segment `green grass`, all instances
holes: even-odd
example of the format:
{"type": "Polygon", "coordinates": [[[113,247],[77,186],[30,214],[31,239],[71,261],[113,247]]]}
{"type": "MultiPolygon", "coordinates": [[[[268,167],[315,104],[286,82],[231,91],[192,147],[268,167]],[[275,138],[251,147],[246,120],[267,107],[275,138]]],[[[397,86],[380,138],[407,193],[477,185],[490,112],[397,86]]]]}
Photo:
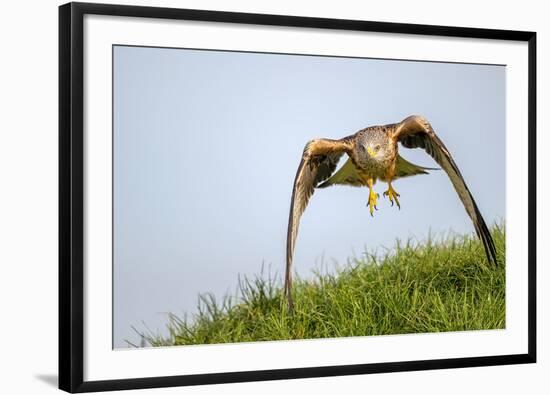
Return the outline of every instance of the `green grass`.
{"type": "Polygon", "coordinates": [[[397,243],[394,249],[382,257],[371,255],[349,261],[347,266],[332,274],[316,274],[313,280],[296,279],[293,292],[295,307],[294,313],[287,310],[280,282],[272,278],[241,279],[237,297],[227,298],[218,303],[211,295],[202,295],[198,313],[190,319],[170,315],[168,320],[169,336],[163,337],[149,333],[144,335],[149,344],[156,346],[321,338],[491,329],[505,328],[505,266],[504,262],[505,230],[503,226],[494,226],[492,232],[498,253],[499,267],[495,268],[487,264],[482,246],[478,239],[471,236],[452,236],[436,242],[431,240],[421,243],[397,243]]]}

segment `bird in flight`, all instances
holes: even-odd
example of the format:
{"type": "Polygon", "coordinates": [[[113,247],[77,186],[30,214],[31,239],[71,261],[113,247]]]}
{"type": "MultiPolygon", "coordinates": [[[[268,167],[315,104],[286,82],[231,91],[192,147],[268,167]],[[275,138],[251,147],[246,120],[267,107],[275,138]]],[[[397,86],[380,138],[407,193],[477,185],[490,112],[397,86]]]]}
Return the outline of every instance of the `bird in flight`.
{"type": "Polygon", "coordinates": [[[315,188],[323,188],[333,185],[367,186],[369,189],[368,206],[372,217],[377,205],[378,194],[372,188],[378,179],[388,184],[388,189],[383,194],[389,198],[392,205],[396,204],[400,208],[399,195],[392,185],[392,181],[399,178],[423,174],[427,174],[426,170],[436,170],[415,165],[402,158],[398,152],[398,141],[404,148],[422,148],[432,157],[447,174],[473,223],[477,235],[483,243],[488,262],[497,265],[496,250],[492,237],[474,199],[449,151],[435,133],[428,121],[422,116],[414,115],[406,118],[401,123],[367,127],[350,136],[338,140],[326,139],[313,139],[306,144],[295,178],[291,201],[287,234],[286,267],[284,290],[290,309],[294,307],[291,293],[292,283],[292,264],[295,245],[300,219],[315,188]],[[349,157],[346,163],[334,174],[338,162],[345,152],[349,157]]]}

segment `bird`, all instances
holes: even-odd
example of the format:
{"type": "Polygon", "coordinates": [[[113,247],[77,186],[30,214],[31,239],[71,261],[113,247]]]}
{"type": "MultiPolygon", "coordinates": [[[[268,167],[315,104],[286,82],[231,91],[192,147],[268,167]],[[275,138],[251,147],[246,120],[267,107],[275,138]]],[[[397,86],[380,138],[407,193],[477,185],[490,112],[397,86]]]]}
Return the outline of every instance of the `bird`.
{"type": "Polygon", "coordinates": [[[416,165],[409,162],[399,155],[397,143],[406,148],[422,148],[445,171],[474,226],[477,235],[483,244],[487,260],[491,264],[498,265],[494,241],[475,201],[459,169],[449,151],[434,131],[427,119],[420,115],[411,115],[399,123],[371,126],[361,129],[354,134],[340,139],[313,139],[306,144],[296,174],[293,186],[287,231],[286,252],[286,266],[284,290],[288,306],[293,311],[292,286],[292,271],[293,257],[300,219],[308,203],[316,188],[324,188],[334,185],[367,186],[369,190],[367,205],[372,216],[377,207],[378,194],[374,192],[373,185],[379,180],[387,183],[388,189],[382,194],[400,209],[399,193],[394,189],[392,183],[395,179],[423,174],[427,174],[429,170],[440,170],[416,165]],[[339,170],[335,172],[338,162],[345,153],[349,158],[339,170]]]}

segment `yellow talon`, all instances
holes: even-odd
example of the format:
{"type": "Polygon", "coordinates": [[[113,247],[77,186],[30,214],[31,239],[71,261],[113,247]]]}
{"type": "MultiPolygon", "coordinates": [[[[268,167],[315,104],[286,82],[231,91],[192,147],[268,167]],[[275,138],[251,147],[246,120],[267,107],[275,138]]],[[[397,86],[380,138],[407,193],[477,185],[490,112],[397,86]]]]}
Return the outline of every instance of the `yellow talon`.
{"type": "Polygon", "coordinates": [[[369,188],[369,197],[368,204],[371,216],[373,216],[374,209],[378,210],[377,209],[377,199],[379,198],[379,194],[375,193],[373,189],[373,185],[374,183],[372,179],[371,178],[368,182],[369,188]]]}
{"type": "Polygon", "coordinates": [[[395,202],[395,203],[398,207],[400,210],[400,203],[398,199],[398,197],[401,195],[394,190],[391,184],[392,183],[388,183],[388,190],[383,193],[384,196],[388,196],[392,206],[394,205],[394,200],[395,202]]]}

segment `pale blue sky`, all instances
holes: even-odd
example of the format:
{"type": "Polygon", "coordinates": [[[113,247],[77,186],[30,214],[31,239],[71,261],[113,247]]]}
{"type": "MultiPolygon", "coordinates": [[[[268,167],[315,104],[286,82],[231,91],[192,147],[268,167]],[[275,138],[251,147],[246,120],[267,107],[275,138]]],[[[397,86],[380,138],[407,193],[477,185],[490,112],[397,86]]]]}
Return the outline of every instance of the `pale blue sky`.
{"type": "MultiPolygon", "coordinates": [[[[280,275],[284,272],[285,240],[292,184],[305,142],[316,137],[341,138],[369,125],[397,122],[412,114],[424,115],[451,151],[488,224],[505,218],[505,66],[495,66],[227,52],[116,46],[114,54],[114,347],[125,347],[124,339],[138,341],[130,325],[164,333],[167,312],[193,314],[199,293],[211,292],[218,296],[235,290],[238,276],[259,274],[263,263],[280,275]]],[[[305,278],[323,262],[330,270],[335,260],[343,265],[350,256],[360,256],[364,251],[391,247],[397,238],[425,239],[430,232],[473,232],[473,227],[444,172],[395,181],[394,187],[401,195],[401,211],[382,198],[373,219],[366,207],[368,188],[335,187],[316,191],[303,217],[295,254],[295,270],[305,278]]],[[[431,167],[436,163],[422,151],[401,148],[400,152],[408,161],[431,167]]],[[[387,185],[379,182],[375,187],[381,196],[387,185]]]]}

